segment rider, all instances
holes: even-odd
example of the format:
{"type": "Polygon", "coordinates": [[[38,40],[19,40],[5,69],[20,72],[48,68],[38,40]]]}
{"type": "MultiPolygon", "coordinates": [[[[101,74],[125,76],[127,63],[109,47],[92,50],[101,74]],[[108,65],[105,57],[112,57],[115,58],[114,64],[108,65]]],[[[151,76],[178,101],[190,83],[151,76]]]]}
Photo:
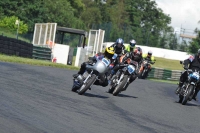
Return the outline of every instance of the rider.
{"type": "Polygon", "coordinates": [[[133,38],[132,40],[130,40],[129,44],[126,45],[125,43],[125,50],[128,52],[133,51],[135,48],[136,42],[133,38]]]}
{"type": "Polygon", "coordinates": [[[118,38],[115,43],[110,46],[110,47],[114,47],[114,51],[115,53],[116,59],[112,59],[112,66],[111,64],[112,67],[116,66],[119,62],[118,63],[120,56],[124,54],[125,47],[124,44],[124,40],[122,38],[118,38]]]}
{"type": "MultiPolygon", "coordinates": [[[[149,50],[147,54],[143,54],[142,56],[144,60],[147,60],[151,62],[151,64],[154,64],[155,63],[155,59],[154,56],[151,55],[153,54],[151,50],[149,50]]],[[[143,65],[141,65],[140,69],[140,73],[143,69],[143,65]]],[[[151,67],[150,65],[149,72],[151,71],[151,67]]]]}
{"type": "Polygon", "coordinates": [[[155,61],[154,56],[151,55],[153,54],[151,50],[149,50],[147,54],[144,54],[142,55],[145,60],[148,60],[154,62],[155,61]]]}
{"type": "Polygon", "coordinates": [[[110,46],[110,47],[114,47],[114,50],[116,54],[122,54],[125,49],[124,42],[124,40],[122,38],[118,38],[115,43],[110,46]]]}
{"type": "Polygon", "coordinates": [[[131,84],[137,77],[138,72],[137,68],[138,70],[138,65],[142,60],[142,49],[139,47],[137,47],[133,50],[135,51],[129,52],[127,52],[124,56],[120,64],[116,65],[113,69],[111,73],[110,80],[114,74],[121,68],[121,65],[126,64],[127,64],[127,59],[129,58],[134,61],[138,63],[133,65],[137,66],[136,67],[136,71],[135,74],[132,75],[129,81],[131,84]]]}
{"type": "MultiPolygon", "coordinates": [[[[94,56],[88,59],[90,60],[87,61],[82,63],[81,66],[80,71],[79,69],[78,73],[73,75],[74,78],[78,77],[78,76],[83,74],[84,73],[86,69],[86,65],[95,63],[96,62],[98,61],[96,60],[102,60],[100,59],[106,58],[110,60],[111,60],[113,55],[114,55],[114,48],[112,47],[106,47],[105,52],[103,53],[98,53],[94,56]]],[[[104,87],[108,85],[108,83],[107,76],[105,75],[101,77],[101,81],[95,80],[97,81],[93,84],[98,85],[104,86],[104,87]]]]}
{"type": "MultiPolygon", "coordinates": [[[[197,54],[193,56],[190,56],[188,59],[184,60],[183,65],[184,63],[184,69],[192,69],[192,71],[196,71],[194,70],[200,71],[200,49],[199,49],[197,54]],[[189,68],[188,66],[189,64],[189,68]]],[[[180,78],[179,85],[176,91],[176,94],[178,94],[180,90],[180,89],[184,83],[187,79],[188,78],[188,74],[187,71],[185,71],[181,74],[180,78]]],[[[195,89],[195,93],[193,97],[194,100],[197,101],[197,95],[199,91],[200,87],[200,85],[199,83],[195,89]]]]}

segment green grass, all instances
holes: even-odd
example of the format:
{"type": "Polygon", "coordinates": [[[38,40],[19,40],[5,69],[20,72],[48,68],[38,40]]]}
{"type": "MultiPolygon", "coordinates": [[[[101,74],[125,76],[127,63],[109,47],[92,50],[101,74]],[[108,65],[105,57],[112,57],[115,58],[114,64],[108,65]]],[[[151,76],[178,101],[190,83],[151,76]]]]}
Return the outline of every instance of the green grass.
{"type": "Polygon", "coordinates": [[[165,80],[158,79],[148,78],[146,79],[158,82],[161,82],[173,84],[177,84],[179,82],[177,81],[165,80]]]}
{"type": "Polygon", "coordinates": [[[183,70],[183,69],[182,65],[181,65],[179,60],[174,60],[168,59],[157,57],[155,57],[156,61],[154,65],[152,65],[152,67],[165,68],[163,69],[174,70],[183,70]]]}
{"type": "Polygon", "coordinates": [[[78,69],[80,68],[76,67],[70,65],[66,65],[58,63],[53,63],[49,61],[40,60],[32,59],[25,58],[14,56],[9,56],[1,54],[0,55],[0,61],[5,62],[9,62],[22,64],[26,64],[40,66],[47,66],[60,68],[64,68],[74,70],[80,70],[78,69]]]}

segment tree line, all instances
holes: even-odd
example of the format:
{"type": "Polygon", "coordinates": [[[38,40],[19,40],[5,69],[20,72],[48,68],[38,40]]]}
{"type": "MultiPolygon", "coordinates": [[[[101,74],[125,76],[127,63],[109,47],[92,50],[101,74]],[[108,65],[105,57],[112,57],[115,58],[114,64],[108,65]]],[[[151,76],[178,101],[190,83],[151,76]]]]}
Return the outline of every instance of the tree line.
{"type": "MultiPolygon", "coordinates": [[[[81,29],[89,31],[89,29],[101,29],[105,30],[105,41],[113,42],[120,37],[124,39],[127,44],[130,39],[135,39],[139,45],[147,45],[147,46],[163,48],[180,50],[184,51],[189,50],[184,46],[178,45],[177,40],[173,33],[173,28],[168,25],[171,23],[171,17],[167,14],[163,13],[162,9],[158,8],[156,2],[152,0],[109,0],[105,3],[102,2],[102,0],[58,0],[54,1],[50,0],[11,0],[13,1],[5,0],[0,0],[0,26],[3,26],[2,21],[7,17],[16,17],[22,21],[25,26],[23,32],[33,33],[35,23],[57,23],[58,26],[81,29]],[[27,24],[27,31],[26,29],[27,24]]],[[[8,21],[4,21],[4,25],[8,21]]]]}

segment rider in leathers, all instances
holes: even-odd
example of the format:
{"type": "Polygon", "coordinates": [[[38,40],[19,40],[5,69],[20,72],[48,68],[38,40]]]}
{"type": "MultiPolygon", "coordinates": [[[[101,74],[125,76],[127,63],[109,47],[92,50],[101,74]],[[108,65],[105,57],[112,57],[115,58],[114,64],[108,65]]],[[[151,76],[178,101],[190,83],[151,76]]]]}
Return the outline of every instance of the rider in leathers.
{"type": "MultiPolygon", "coordinates": [[[[184,69],[188,70],[186,69],[189,69],[187,68],[192,69],[192,71],[200,71],[200,49],[199,49],[197,54],[193,56],[190,56],[188,59],[184,60],[184,69]],[[188,66],[189,64],[189,68],[188,66]]],[[[187,71],[184,71],[180,77],[179,85],[177,90],[176,93],[177,94],[179,93],[180,89],[184,83],[187,79],[188,78],[188,74],[187,71]]],[[[193,97],[194,100],[197,101],[197,98],[196,98],[200,88],[200,84],[199,83],[195,89],[195,93],[193,97]]]]}
{"type": "MultiPolygon", "coordinates": [[[[80,75],[81,75],[85,72],[86,68],[86,65],[95,63],[96,62],[98,61],[96,60],[102,60],[100,59],[106,58],[110,60],[114,54],[114,48],[112,47],[106,47],[105,52],[103,53],[100,52],[95,55],[96,56],[90,57],[88,61],[82,63],[80,69],[77,74],[74,74],[73,77],[76,78],[80,75]]],[[[100,85],[104,87],[108,85],[107,75],[106,74],[101,76],[100,77],[101,80],[97,80],[93,83],[96,85],[100,85]]]]}
{"type": "Polygon", "coordinates": [[[118,38],[115,43],[110,46],[110,47],[114,47],[115,54],[117,54],[117,55],[116,59],[112,60],[113,67],[117,65],[119,62],[119,60],[120,56],[124,54],[125,46],[124,47],[124,42],[122,38],[118,38]]]}
{"type": "Polygon", "coordinates": [[[127,52],[124,56],[120,64],[118,64],[113,68],[110,79],[111,79],[114,74],[121,68],[123,67],[123,64],[127,64],[127,59],[129,58],[134,61],[135,61],[133,65],[137,66],[136,67],[136,70],[134,75],[133,73],[131,77],[130,78],[129,83],[131,83],[137,78],[138,70],[138,64],[141,63],[141,62],[143,58],[142,57],[142,49],[140,47],[136,47],[133,52],[127,52]]]}

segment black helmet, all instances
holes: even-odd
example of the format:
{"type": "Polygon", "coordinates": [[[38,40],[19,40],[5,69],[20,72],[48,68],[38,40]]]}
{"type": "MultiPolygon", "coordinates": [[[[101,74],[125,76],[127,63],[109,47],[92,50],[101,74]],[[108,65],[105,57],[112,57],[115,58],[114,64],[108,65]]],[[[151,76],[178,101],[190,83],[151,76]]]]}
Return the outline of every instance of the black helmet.
{"type": "Polygon", "coordinates": [[[122,38],[118,38],[116,41],[117,46],[118,48],[122,48],[124,42],[122,38]]]}

